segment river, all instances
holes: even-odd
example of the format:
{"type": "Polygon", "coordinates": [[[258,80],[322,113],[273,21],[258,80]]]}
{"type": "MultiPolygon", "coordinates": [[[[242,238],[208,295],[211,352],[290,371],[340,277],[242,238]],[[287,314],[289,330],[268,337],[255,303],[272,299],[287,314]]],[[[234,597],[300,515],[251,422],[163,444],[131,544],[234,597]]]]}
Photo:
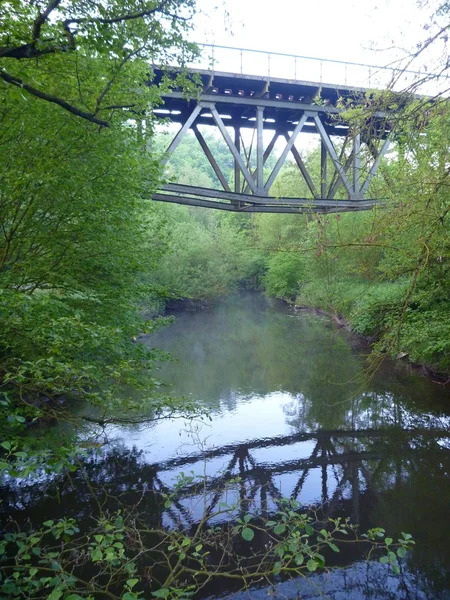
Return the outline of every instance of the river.
{"type": "MultiPolygon", "coordinates": [[[[348,516],[364,530],[378,525],[395,536],[402,531],[412,533],[418,545],[405,561],[401,579],[391,577],[378,563],[367,565],[349,551],[339,558],[341,568],[313,578],[316,592],[302,587],[305,583],[279,582],[279,596],[319,598],[318,588],[333,600],[348,598],[450,598],[450,407],[446,387],[431,382],[405,365],[386,361],[374,375],[368,367],[366,345],[328,319],[305,311],[297,312],[253,294],[226,299],[211,310],[177,312],[175,322],[143,342],[169,351],[176,360],[162,364],[158,375],[172,395],[189,397],[208,410],[210,419],[163,420],[146,426],[112,426],[104,430],[104,444],[100,452],[86,460],[82,474],[63,475],[55,481],[11,481],[3,489],[2,512],[34,522],[65,515],[89,520],[99,502],[92,494],[92,481],[108,489],[108,498],[118,498],[129,506],[141,505],[167,528],[176,528],[183,523],[195,523],[205,509],[197,487],[192,485],[193,478],[207,476],[210,502],[218,506],[223,499],[223,483],[238,478],[239,484],[227,490],[227,501],[243,502],[251,511],[272,513],[281,497],[295,498],[301,506],[319,508],[327,516],[348,516]],[[175,489],[180,472],[184,473],[186,492],[171,507],[155,507],[147,492],[156,489],[168,495],[175,489]]],[[[264,588],[254,595],[268,595],[264,588]]]]}

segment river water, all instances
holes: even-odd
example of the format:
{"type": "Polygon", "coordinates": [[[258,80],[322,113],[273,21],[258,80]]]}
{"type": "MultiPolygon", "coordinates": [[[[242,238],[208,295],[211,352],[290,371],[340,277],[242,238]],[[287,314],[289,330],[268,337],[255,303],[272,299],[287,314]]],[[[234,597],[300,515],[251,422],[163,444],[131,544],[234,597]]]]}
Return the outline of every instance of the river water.
{"type": "MultiPolygon", "coordinates": [[[[108,488],[108,498],[120,498],[126,505],[139,506],[168,529],[196,522],[205,510],[205,497],[192,482],[198,477],[207,476],[209,511],[223,501],[241,503],[249,510],[270,514],[281,497],[295,498],[302,506],[319,508],[325,516],[348,516],[364,530],[378,525],[394,536],[403,531],[412,533],[418,546],[405,562],[401,578],[392,578],[380,564],[366,564],[350,552],[338,557],[342,568],[314,577],[314,590],[305,588],[305,582],[281,582],[275,592],[281,597],[340,598],[450,598],[450,407],[446,387],[431,382],[402,365],[387,362],[373,376],[368,369],[366,346],[353,336],[336,327],[332,321],[307,312],[297,312],[254,294],[227,299],[211,310],[178,312],[175,323],[145,340],[148,345],[167,349],[176,360],[162,365],[158,377],[169,385],[171,394],[190,398],[209,410],[210,419],[163,420],[148,426],[116,426],[105,429],[103,450],[86,461],[83,475],[62,476],[58,481],[10,482],[3,490],[2,512],[9,511],[16,520],[26,517],[35,522],[64,515],[87,520],[96,510],[99,500],[92,495],[92,481],[108,488]],[[180,482],[178,474],[183,473],[185,493],[169,508],[153,505],[148,490],[170,494],[180,482]],[[224,490],[224,484],[239,477],[238,484],[224,490]]],[[[268,595],[264,588],[253,597],[268,595]]]]}

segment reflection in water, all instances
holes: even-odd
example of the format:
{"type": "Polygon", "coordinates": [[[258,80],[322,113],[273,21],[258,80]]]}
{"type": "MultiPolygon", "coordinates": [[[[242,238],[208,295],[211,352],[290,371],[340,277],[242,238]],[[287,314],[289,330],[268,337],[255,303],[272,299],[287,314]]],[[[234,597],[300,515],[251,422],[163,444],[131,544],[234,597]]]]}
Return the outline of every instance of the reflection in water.
{"type": "MultiPolygon", "coordinates": [[[[349,516],[364,529],[380,525],[395,534],[405,530],[414,534],[418,547],[409,561],[402,594],[407,589],[410,598],[441,598],[450,592],[450,547],[445,532],[448,525],[450,454],[449,419],[444,388],[388,364],[370,381],[363,381],[364,354],[357,341],[335,328],[332,323],[305,313],[299,315],[279,306],[271,306],[258,296],[231,299],[213,311],[180,314],[176,323],[146,342],[170,350],[178,361],[161,366],[161,379],[172,383],[174,394],[191,396],[211,410],[212,422],[162,421],[150,427],[112,427],[106,433],[107,443],[99,453],[92,455],[75,475],[61,476],[57,484],[46,480],[24,483],[10,481],[4,488],[2,511],[10,511],[18,519],[24,511],[35,522],[64,515],[87,521],[98,511],[99,502],[111,510],[122,504],[138,507],[149,523],[173,528],[195,522],[205,510],[211,515],[221,502],[234,503],[243,511],[252,509],[265,516],[274,511],[281,496],[295,498],[304,506],[321,506],[322,514],[349,516]],[[167,509],[156,492],[172,494],[180,471],[188,476],[173,505],[167,509]],[[99,491],[93,498],[92,485],[99,491]],[[201,478],[208,475],[206,486],[201,478]]],[[[345,598],[402,598],[397,583],[389,583],[384,591],[363,590],[358,565],[346,574],[347,582],[356,577],[345,598]]],[[[350,552],[339,559],[349,564],[358,558],[350,552]]],[[[340,575],[337,571],[331,580],[336,587],[340,575]]],[[[312,590],[301,594],[314,599],[312,590]]]]}

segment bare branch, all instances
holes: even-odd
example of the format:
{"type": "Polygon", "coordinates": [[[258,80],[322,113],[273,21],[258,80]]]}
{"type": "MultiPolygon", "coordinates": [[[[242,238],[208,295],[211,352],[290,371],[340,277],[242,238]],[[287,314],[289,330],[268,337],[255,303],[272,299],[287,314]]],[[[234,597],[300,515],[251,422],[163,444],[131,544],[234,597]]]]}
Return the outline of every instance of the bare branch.
{"type": "Polygon", "coordinates": [[[74,115],[101,126],[106,127],[110,127],[108,122],[97,118],[90,113],[82,111],[64,100],[55,96],[50,95],[25,83],[21,80],[10,75],[4,71],[0,71],[0,77],[6,82],[22,89],[34,96],[59,106],[74,115]]]}

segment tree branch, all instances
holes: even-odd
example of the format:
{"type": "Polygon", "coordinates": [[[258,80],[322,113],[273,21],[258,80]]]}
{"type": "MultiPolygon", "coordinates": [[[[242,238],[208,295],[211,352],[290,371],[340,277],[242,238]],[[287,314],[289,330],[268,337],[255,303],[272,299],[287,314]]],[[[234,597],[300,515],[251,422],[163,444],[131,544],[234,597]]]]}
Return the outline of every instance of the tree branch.
{"type": "Polygon", "coordinates": [[[106,127],[110,127],[108,122],[97,118],[90,113],[82,111],[64,100],[55,96],[50,95],[25,83],[21,80],[10,75],[4,71],[0,71],[0,76],[5,82],[25,90],[32,95],[41,99],[57,105],[74,115],[101,126],[106,127]]]}
{"type": "Polygon", "coordinates": [[[54,53],[58,51],[62,51],[65,49],[62,47],[54,46],[42,49],[37,49],[34,43],[29,43],[21,46],[4,47],[0,47],[0,58],[4,58],[27,59],[36,58],[44,55],[54,53]]]}
{"type": "Polygon", "coordinates": [[[36,43],[40,38],[41,29],[44,24],[53,10],[58,7],[62,0],[51,0],[47,7],[44,11],[40,13],[34,23],[33,28],[32,37],[33,43],[36,43]]]}
{"type": "Polygon", "coordinates": [[[66,19],[63,23],[64,28],[73,24],[84,24],[93,23],[112,24],[124,21],[133,20],[149,16],[158,12],[163,12],[166,5],[168,5],[168,0],[164,0],[157,6],[151,9],[143,10],[138,12],[121,15],[109,18],[98,17],[92,18],[66,19]]]}

